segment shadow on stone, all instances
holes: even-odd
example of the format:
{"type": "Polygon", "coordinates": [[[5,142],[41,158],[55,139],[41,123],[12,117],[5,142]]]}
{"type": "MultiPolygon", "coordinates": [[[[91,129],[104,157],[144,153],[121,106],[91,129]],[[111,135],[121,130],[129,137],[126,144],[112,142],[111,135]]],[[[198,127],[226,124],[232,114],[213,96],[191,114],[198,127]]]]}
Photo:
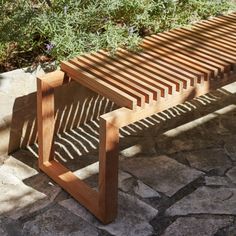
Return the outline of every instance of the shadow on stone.
{"type": "MultiPolygon", "coordinates": [[[[71,83],[55,91],[56,120],[55,151],[56,159],[72,171],[85,168],[84,171],[94,174],[98,172],[98,165],[86,169],[87,166],[92,165],[98,160],[99,130],[99,115],[115,109],[114,104],[108,100],[74,83],[71,83]]],[[[126,157],[140,156],[143,152],[151,156],[168,149],[169,140],[178,139],[182,131],[178,135],[178,130],[181,125],[200,118],[221,108],[231,105],[236,96],[223,89],[214,92],[156,114],[148,118],[130,125],[120,130],[120,134],[121,138],[120,143],[121,156],[126,157]],[[173,137],[164,132],[174,129],[177,133],[173,137]],[[173,128],[179,126],[177,130],[173,128]],[[165,144],[162,148],[163,142],[165,144]]],[[[9,150],[13,151],[19,147],[23,149],[27,147],[28,151],[24,150],[29,154],[20,155],[17,158],[32,167],[37,169],[38,148],[37,143],[36,102],[36,93],[16,99],[14,106],[10,137],[9,150]],[[30,155],[34,158],[25,158],[30,155]]],[[[209,118],[213,120],[220,116],[216,114],[209,118]]],[[[188,127],[194,130],[199,127],[188,127]]]]}
{"type": "MultiPolygon", "coordinates": [[[[56,111],[55,115],[56,119],[55,151],[56,159],[71,170],[76,172],[80,169],[84,170],[82,174],[87,181],[90,181],[90,175],[96,175],[99,167],[93,164],[98,160],[99,128],[99,115],[115,109],[114,104],[108,100],[72,83],[56,91],[56,111]]],[[[154,145],[154,151],[158,152],[156,142],[171,139],[176,139],[186,130],[179,128],[182,125],[207,115],[208,113],[213,114],[207,119],[195,124],[195,126],[187,126],[188,130],[195,130],[204,122],[210,121],[214,123],[221,115],[217,110],[227,107],[232,106],[232,101],[235,101],[235,96],[223,89],[174,107],[128,126],[120,130],[121,139],[120,144],[121,155],[125,161],[126,157],[121,153],[125,150],[129,149],[131,153],[129,157],[138,157],[143,153],[148,153],[148,157],[152,158],[151,146],[154,145]],[[139,146],[138,151],[134,154],[131,146],[139,146]],[[153,144],[148,140],[154,140],[153,144]],[[169,132],[173,129],[174,133],[169,132]]],[[[38,171],[37,162],[38,155],[36,115],[36,94],[32,93],[26,97],[20,97],[15,101],[11,129],[10,143],[9,147],[13,150],[20,146],[21,150],[13,154],[14,157],[29,166],[38,171]]],[[[48,185],[56,186],[50,179],[40,172],[38,174],[29,178],[23,180],[25,184],[42,193],[49,197],[49,199],[54,199],[58,189],[55,189],[55,194],[50,197],[50,189],[48,185]],[[40,185],[41,177],[43,180],[40,185]]],[[[234,106],[227,109],[225,114],[232,112],[234,106]]],[[[91,182],[96,183],[93,179],[91,182]]]]}
{"type": "MultiPolygon", "coordinates": [[[[66,131],[81,126],[82,124],[86,125],[90,120],[95,120],[95,126],[97,126],[98,118],[100,115],[112,110],[115,108],[114,104],[108,100],[77,84],[73,82],[55,89],[55,115],[56,119],[55,128],[55,134],[65,133],[61,139],[65,139],[66,131]]],[[[37,108],[36,93],[32,93],[16,99],[13,108],[12,115],[8,153],[12,153],[19,148],[24,148],[37,142],[37,125],[36,118],[37,108]]],[[[86,139],[86,131],[84,131],[85,135],[84,141],[86,139]]],[[[77,139],[81,140],[82,138],[78,136],[77,139]]],[[[70,138],[67,134],[67,137],[70,141],[70,138]]],[[[94,130],[94,127],[90,128],[94,130]]],[[[85,145],[89,147],[89,144],[85,145]]]]}

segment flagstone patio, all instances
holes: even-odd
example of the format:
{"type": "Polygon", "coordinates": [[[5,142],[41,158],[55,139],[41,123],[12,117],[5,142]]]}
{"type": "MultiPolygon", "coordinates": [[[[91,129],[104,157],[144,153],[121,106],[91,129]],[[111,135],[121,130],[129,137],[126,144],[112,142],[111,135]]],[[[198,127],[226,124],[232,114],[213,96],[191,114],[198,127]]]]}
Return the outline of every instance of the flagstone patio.
{"type": "MultiPolygon", "coordinates": [[[[37,144],[27,146],[9,155],[1,154],[0,160],[0,235],[33,235],[63,235],[98,235],[102,236],[115,235],[143,236],[154,235],[172,236],[236,235],[236,94],[236,84],[232,84],[221,90],[178,106],[127,127],[121,130],[119,185],[119,211],[117,219],[109,225],[103,225],[99,222],[85,209],[37,168],[37,144]]],[[[82,126],[57,135],[56,140],[56,149],[57,159],[68,167],[92,186],[96,188],[98,167],[97,160],[98,134],[97,119],[92,123],[87,123],[82,126]]]]}

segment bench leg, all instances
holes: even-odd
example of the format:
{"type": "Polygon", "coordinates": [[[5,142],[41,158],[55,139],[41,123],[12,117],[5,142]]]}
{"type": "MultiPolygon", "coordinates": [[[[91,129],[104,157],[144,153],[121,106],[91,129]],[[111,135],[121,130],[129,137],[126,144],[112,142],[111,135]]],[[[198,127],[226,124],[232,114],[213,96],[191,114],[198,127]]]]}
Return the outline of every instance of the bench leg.
{"type": "Polygon", "coordinates": [[[119,133],[119,129],[108,122],[104,119],[100,118],[100,134],[99,157],[99,204],[101,212],[101,215],[104,221],[108,223],[115,219],[117,212],[118,182],[118,151],[119,133]]]}
{"type": "MultiPolygon", "coordinates": [[[[61,164],[54,160],[54,127],[55,123],[54,110],[54,85],[58,86],[61,84],[57,82],[57,77],[53,77],[53,79],[37,79],[37,104],[38,134],[39,156],[39,168],[43,171],[91,212],[102,222],[106,224],[114,220],[117,214],[118,177],[118,151],[119,129],[108,122],[105,119],[101,118],[100,123],[100,134],[99,157],[99,185],[98,192],[91,188],[61,164]]],[[[59,81],[61,79],[62,75],[60,75],[59,81]]]]}

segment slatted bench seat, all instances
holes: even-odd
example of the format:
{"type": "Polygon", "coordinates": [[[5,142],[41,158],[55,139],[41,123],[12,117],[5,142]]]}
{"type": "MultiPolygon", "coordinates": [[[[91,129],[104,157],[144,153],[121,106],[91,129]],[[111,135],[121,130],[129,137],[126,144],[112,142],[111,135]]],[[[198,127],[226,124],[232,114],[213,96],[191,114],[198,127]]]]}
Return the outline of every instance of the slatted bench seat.
{"type": "Polygon", "coordinates": [[[46,75],[37,79],[38,91],[38,117],[39,167],[105,224],[115,219],[117,212],[118,174],[118,154],[119,132],[120,128],[185,101],[204,94],[236,80],[236,12],[225,16],[220,16],[194,24],[191,28],[184,28],[176,29],[150,36],[145,38],[140,45],[141,50],[137,52],[132,52],[122,49],[117,50],[115,57],[110,55],[105,50],[77,57],[61,63],[61,70],[46,75]],[[99,170],[99,184],[98,191],[91,188],[61,164],[54,160],[53,144],[54,128],[54,88],[71,81],[75,81],[116,103],[121,108],[100,116],[99,170]]]}

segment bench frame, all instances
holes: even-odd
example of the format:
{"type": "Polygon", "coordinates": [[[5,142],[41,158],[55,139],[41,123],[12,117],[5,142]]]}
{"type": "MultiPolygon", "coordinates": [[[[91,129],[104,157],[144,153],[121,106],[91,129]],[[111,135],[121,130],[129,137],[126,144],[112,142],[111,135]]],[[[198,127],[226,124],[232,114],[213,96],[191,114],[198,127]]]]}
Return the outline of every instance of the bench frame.
{"type": "MultiPolygon", "coordinates": [[[[123,107],[100,116],[100,124],[99,163],[99,182],[98,191],[94,190],[76,176],[61,164],[54,160],[54,130],[55,122],[54,99],[54,89],[71,81],[68,75],[61,71],[55,71],[37,79],[37,104],[38,134],[39,156],[39,168],[50,177],[77,200],[98,218],[102,223],[106,224],[111,222],[116,218],[118,205],[118,161],[119,151],[118,147],[119,141],[119,129],[130,124],[145,118],[198,96],[208,93],[210,91],[235,81],[236,79],[236,73],[231,73],[215,80],[204,81],[204,83],[193,86],[181,93],[177,93],[166,98],[162,98],[157,101],[147,105],[143,108],[138,107],[133,110],[123,107]]],[[[78,82],[80,78],[72,78],[78,82]]]]}

